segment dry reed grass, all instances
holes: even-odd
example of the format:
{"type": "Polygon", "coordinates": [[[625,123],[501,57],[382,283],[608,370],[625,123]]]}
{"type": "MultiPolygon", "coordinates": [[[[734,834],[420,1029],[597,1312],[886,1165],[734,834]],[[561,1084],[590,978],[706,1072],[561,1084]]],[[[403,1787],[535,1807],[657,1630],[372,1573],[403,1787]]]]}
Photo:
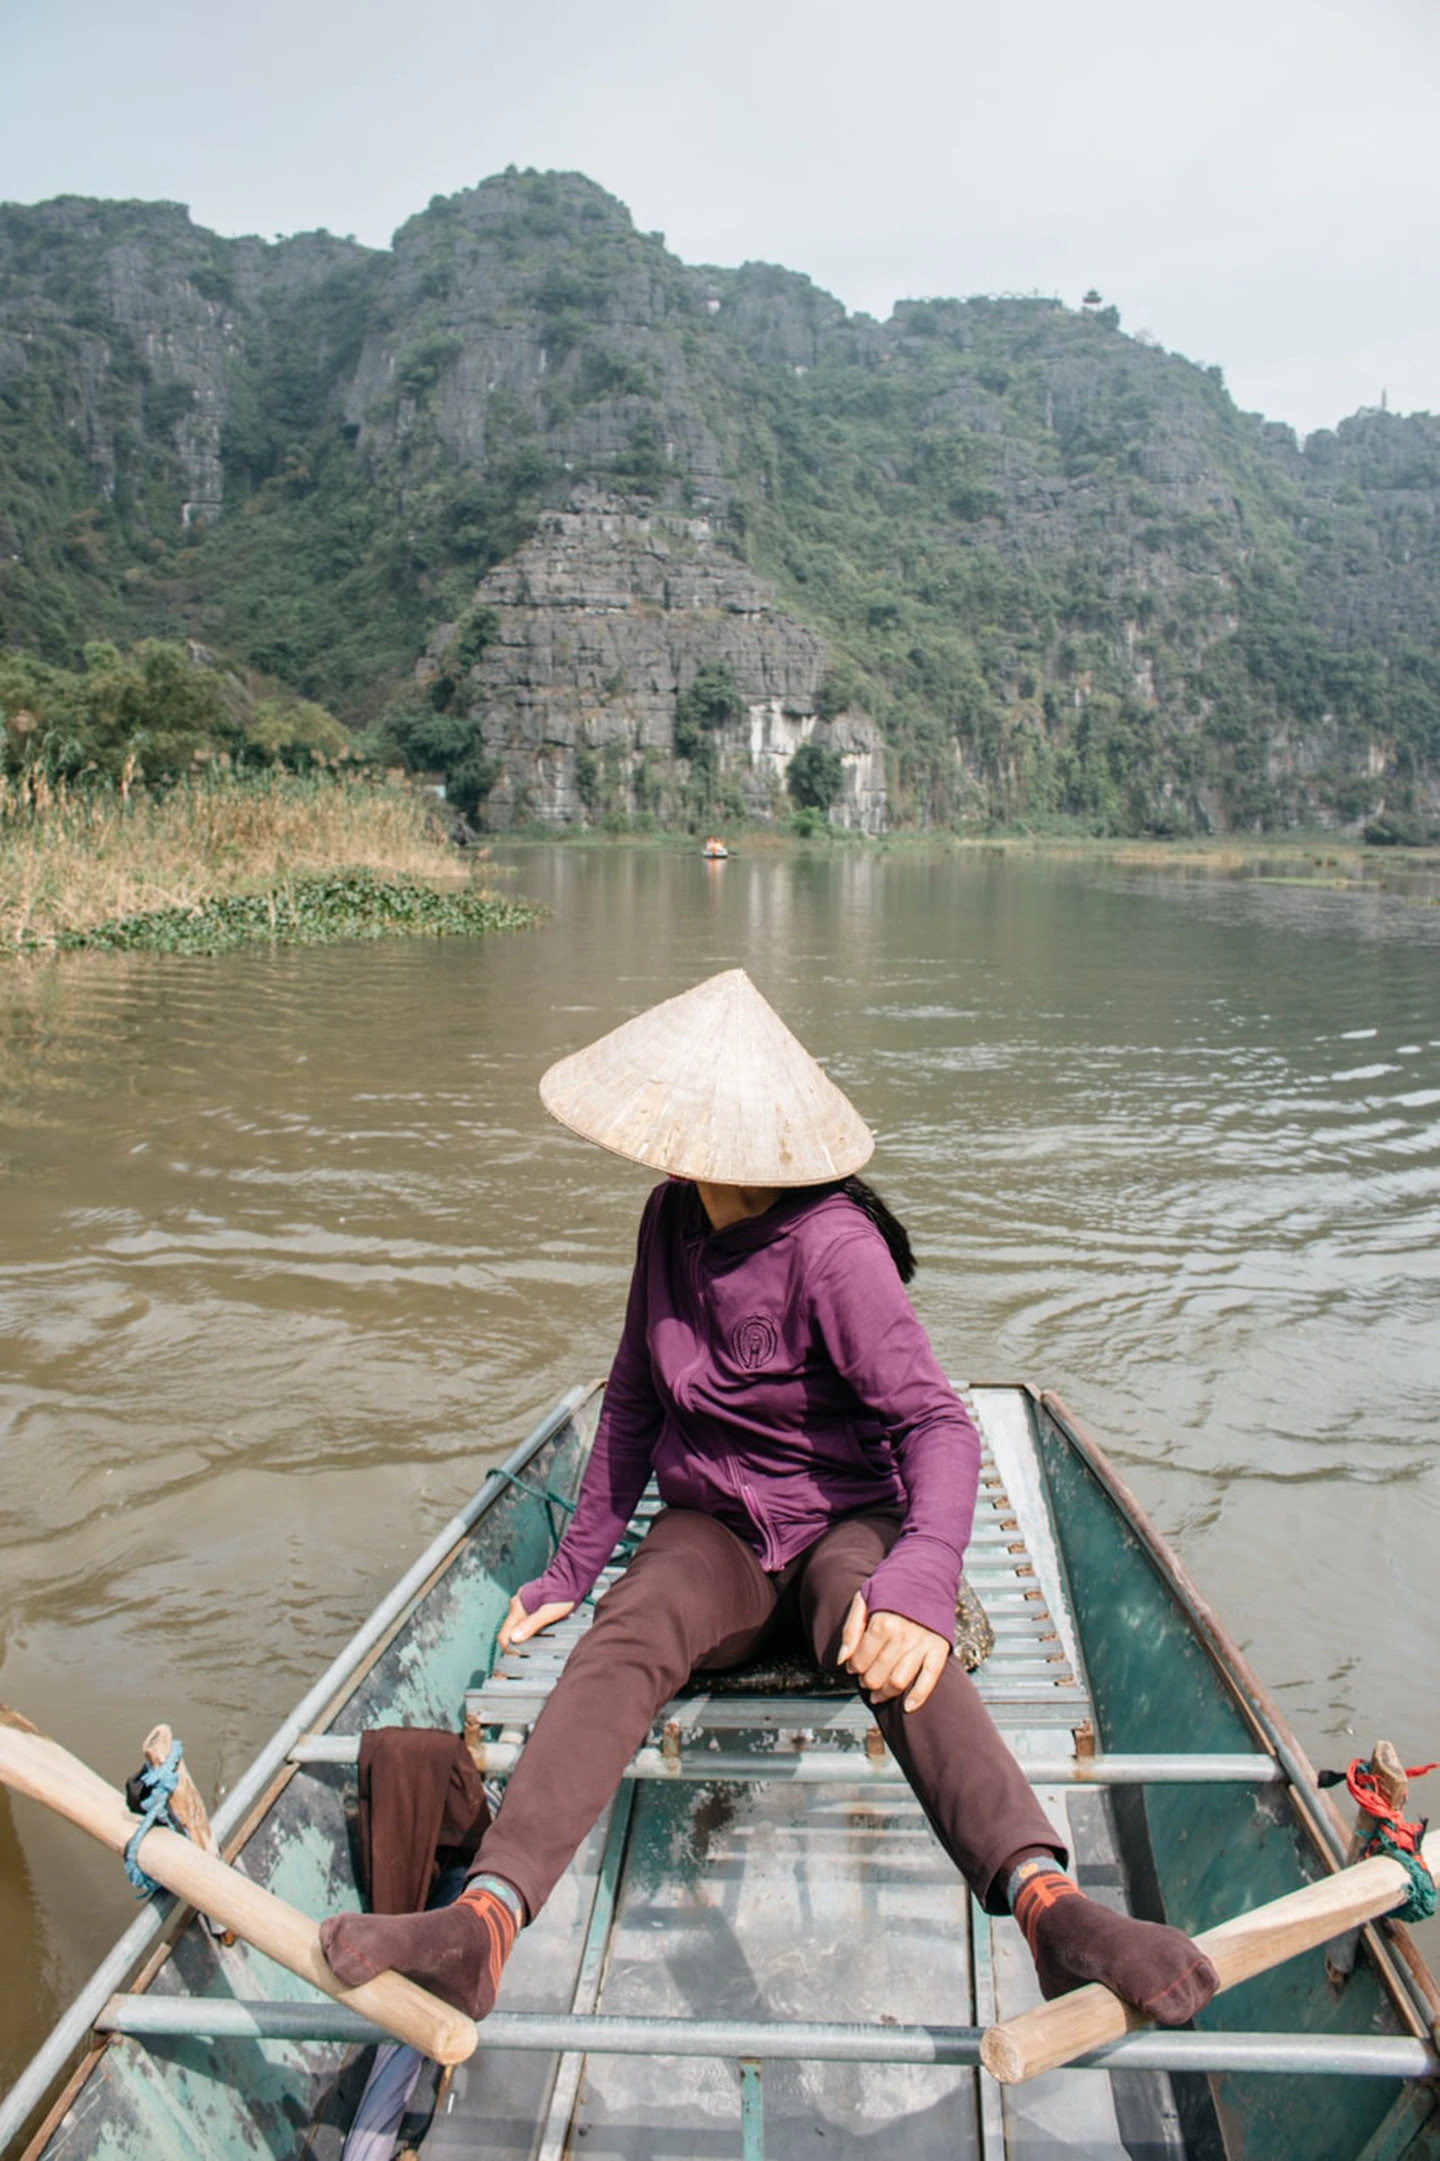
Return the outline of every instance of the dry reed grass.
{"type": "Polygon", "coordinates": [[[211,899],[268,888],[294,874],[368,870],[383,876],[454,880],[461,875],[453,849],[434,828],[426,799],[407,788],[340,778],[301,779],[279,774],[241,780],[208,779],[156,797],[70,792],[32,774],[17,781],[0,775],[0,951],[32,948],[113,921],[164,910],[194,908],[211,899]]]}

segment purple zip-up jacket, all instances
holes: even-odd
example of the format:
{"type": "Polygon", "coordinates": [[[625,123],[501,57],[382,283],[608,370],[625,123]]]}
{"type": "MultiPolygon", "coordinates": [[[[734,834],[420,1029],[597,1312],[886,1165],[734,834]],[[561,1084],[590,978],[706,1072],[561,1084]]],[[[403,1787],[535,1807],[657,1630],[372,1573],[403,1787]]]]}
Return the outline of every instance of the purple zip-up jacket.
{"type": "Polygon", "coordinates": [[[710,1514],[753,1547],[767,1572],[779,1571],[840,1518],[861,1511],[890,1510],[904,1518],[900,1537],[863,1588],[868,1607],[901,1614],[951,1639],[960,1570],[975,1508],[980,1450],[975,1426],[942,1373],[880,1233],[852,1201],[832,1188],[791,1190],[763,1214],[713,1233],[693,1184],[670,1180],[650,1193],[642,1218],[625,1322],[574,1516],[548,1569],[519,1592],[525,1608],[584,1598],[609,1560],[653,1472],[664,1504],[710,1514]]]}

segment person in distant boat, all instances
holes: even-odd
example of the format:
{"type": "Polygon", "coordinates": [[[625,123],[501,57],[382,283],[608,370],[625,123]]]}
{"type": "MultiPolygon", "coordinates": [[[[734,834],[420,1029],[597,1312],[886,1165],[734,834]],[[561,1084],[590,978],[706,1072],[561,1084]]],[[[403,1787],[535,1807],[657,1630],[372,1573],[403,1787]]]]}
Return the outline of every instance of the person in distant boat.
{"type": "Polygon", "coordinates": [[[903,1287],[915,1268],[906,1231],[857,1174],[875,1145],[867,1127],[741,971],[732,969],[634,1019],[545,1074],[541,1099],[558,1120],[590,1141],[667,1173],[644,1207],[624,1327],[575,1513],[548,1569],[516,1594],[498,1636],[502,1652],[565,1618],[595,1585],[652,1476],[664,1505],[628,1566],[602,1598],[535,1724],[457,1903],[422,1915],[339,1915],[322,1924],[324,1955],[347,1986],[397,1968],[478,2019],[490,2011],[517,1932],[541,1910],[660,1711],[694,1672],[733,1668],[797,1632],[823,1666],[854,1676],[942,1845],[988,1912],[1016,1914],[1048,1997],[1096,1980],[1163,2025],[1187,2022],[1219,1985],[1212,1965],[1186,1935],[1094,1904],[1065,1872],[1067,1853],[953,1651],[957,1590],[977,1495],[980,1446],[974,1423],[940,1369],[903,1287]]]}

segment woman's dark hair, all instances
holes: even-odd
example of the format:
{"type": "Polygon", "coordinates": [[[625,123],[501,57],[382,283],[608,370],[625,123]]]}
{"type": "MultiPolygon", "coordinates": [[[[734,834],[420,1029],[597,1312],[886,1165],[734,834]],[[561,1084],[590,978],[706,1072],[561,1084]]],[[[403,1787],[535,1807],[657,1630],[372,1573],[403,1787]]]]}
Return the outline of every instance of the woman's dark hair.
{"type": "Polygon", "coordinates": [[[917,1265],[907,1231],[875,1190],[862,1179],[852,1176],[841,1182],[837,1189],[856,1204],[878,1230],[884,1240],[903,1284],[912,1280],[917,1265]]]}

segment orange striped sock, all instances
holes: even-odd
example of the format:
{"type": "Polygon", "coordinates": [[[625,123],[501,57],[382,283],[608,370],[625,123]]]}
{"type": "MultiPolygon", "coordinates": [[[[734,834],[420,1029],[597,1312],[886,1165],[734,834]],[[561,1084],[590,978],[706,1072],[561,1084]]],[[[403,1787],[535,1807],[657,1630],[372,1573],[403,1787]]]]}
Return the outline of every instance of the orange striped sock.
{"type": "Polygon", "coordinates": [[[1087,1897],[1047,1854],[1025,1856],[1006,1878],[1010,1902],[1033,1958],[1042,1995],[1049,2000],[1096,1981],[1161,2024],[1171,2026],[1187,2023],[1220,1986],[1215,1969],[1194,1941],[1173,1926],[1142,1921],[1087,1897]]]}
{"type": "Polygon", "coordinates": [[[468,1883],[458,1902],[471,1908],[485,1923],[486,1939],[483,1951],[483,1973],[474,1999],[483,2007],[470,2015],[483,2017],[493,2005],[505,1965],[520,1929],[523,1905],[512,1887],[496,1878],[482,1878],[468,1883]]]}
{"type": "Polygon", "coordinates": [[[1036,1957],[1038,1931],[1043,1917],[1063,1899],[1083,1897],[1076,1883],[1057,1867],[1053,1859],[1048,1857],[1025,1860],[1012,1873],[1007,1884],[1007,1893],[1012,1911],[1024,1934],[1032,1956],[1036,1957]]]}
{"type": "Polygon", "coordinates": [[[476,2020],[485,2017],[494,2006],[504,1966],[520,1928],[520,1918],[508,1897],[478,1882],[450,1905],[408,1916],[347,1914],[330,1917],[319,1927],[322,1950],[334,1974],[348,1986],[357,1986],[390,1968],[406,1975],[476,2020]]]}

